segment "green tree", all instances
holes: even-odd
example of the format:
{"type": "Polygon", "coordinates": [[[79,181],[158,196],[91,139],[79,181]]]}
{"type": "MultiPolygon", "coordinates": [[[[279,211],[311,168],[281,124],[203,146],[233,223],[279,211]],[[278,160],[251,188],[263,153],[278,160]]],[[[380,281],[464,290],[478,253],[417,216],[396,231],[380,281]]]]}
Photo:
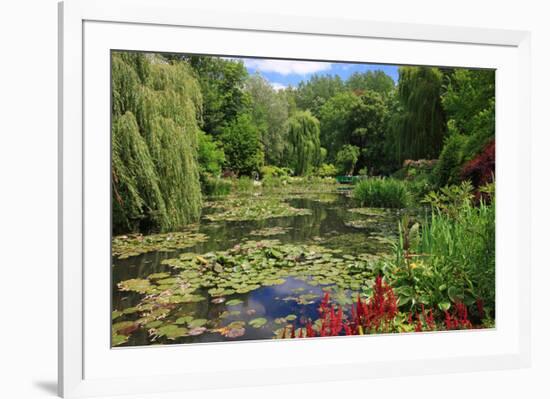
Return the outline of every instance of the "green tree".
{"type": "Polygon", "coordinates": [[[346,84],[347,88],[357,94],[360,95],[367,91],[373,91],[383,96],[390,96],[395,89],[395,84],[392,78],[383,71],[379,70],[374,70],[376,71],[355,72],[347,79],[346,84]]]}
{"type": "Polygon", "coordinates": [[[449,74],[442,99],[442,103],[448,118],[447,124],[449,132],[453,134],[460,134],[468,137],[464,150],[466,159],[471,158],[481,151],[482,149],[495,135],[495,74],[493,70],[476,70],[459,68],[449,74]]]}
{"type": "Polygon", "coordinates": [[[201,173],[207,173],[215,176],[219,176],[222,170],[222,167],[225,161],[225,155],[222,148],[222,144],[216,141],[209,135],[203,132],[199,132],[198,159],[201,173]]]}
{"type": "Polygon", "coordinates": [[[387,120],[389,113],[385,100],[379,93],[372,91],[365,91],[360,100],[351,110],[349,124],[352,130],[349,142],[361,149],[358,167],[361,168],[366,166],[370,172],[376,174],[382,171],[386,172],[387,157],[385,151],[387,120]]]}
{"type": "Polygon", "coordinates": [[[214,136],[220,134],[223,128],[234,121],[240,114],[248,111],[250,107],[250,98],[244,90],[244,86],[248,73],[242,61],[209,56],[187,56],[183,58],[190,64],[197,74],[200,83],[203,100],[203,130],[214,136]]]}
{"type": "Polygon", "coordinates": [[[185,62],[168,63],[160,57],[131,52],[113,52],[112,57],[112,176],[113,231],[120,232],[154,229],[166,231],[176,229],[197,221],[201,211],[201,197],[197,152],[199,128],[197,117],[201,110],[202,99],[199,85],[192,71],[185,62]]]}
{"type": "Polygon", "coordinates": [[[392,149],[398,161],[409,159],[433,158],[437,157],[442,147],[446,129],[446,119],[441,101],[442,83],[443,74],[439,69],[428,67],[400,67],[399,72],[398,97],[399,105],[393,110],[397,111],[393,114],[391,125],[393,133],[393,142],[392,149]]]}
{"type": "Polygon", "coordinates": [[[338,152],[344,144],[349,143],[351,134],[353,130],[353,126],[351,126],[351,120],[352,114],[356,108],[360,105],[361,101],[359,97],[348,91],[339,93],[332,97],[321,107],[319,112],[321,143],[327,150],[327,155],[328,159],[334,161],[338,152]]]}
{"type": "Polygon", "coordinates": [[[354,170],[356,165],[359,158],[360,151],[358,147],[353,145],[346,144],[342,148],[337,154],[336,159],[336,163],[340,173],[347,175],[353,175],[354,170]]]}
{"type": "Polygon", "coordinates": [[[318,118],[320,117],[320,109],[330,98],[345,90],[345,84],[339,76],[325,75],[314,75],[306,82],[300,82],[295,91],[296,104],[299,109],[304,110],[310,110],[313,115],[318,118]]]}
{"type": "Polygon", "coordinates": [[[313,168],[319,166],[321,162],[320,129],[318,120],[308,111],[298,111],[294,116],[290,118],[289,123],[288,143],[286,159],[296,175],[305,175],[312,171],[313,168]]]}
{"type": "Polygon", "coordinates": [[[264,149],[265,159],[266,163],[273,165],[280,165],[282,160],[284,150],[288,131],[288,103],[284,92],[276,92],[269,83],[260,74],[256,74],[249,77],[246,82],[245,89],[250,96],[251,100],[251,114],[254,123],[260,131],[260,138],[264,149]]]}
{"type": "Polygon", "coordinates": [[[230,124],[222,129],[220,138],[223,143],[223,148],[225,155],[227,167],[239,175],[251,175],[252,172],[259,171],[263,163],[264,157],[261,144],[259,131],[254,124],[249,114],[241,114],[230,124]]]}

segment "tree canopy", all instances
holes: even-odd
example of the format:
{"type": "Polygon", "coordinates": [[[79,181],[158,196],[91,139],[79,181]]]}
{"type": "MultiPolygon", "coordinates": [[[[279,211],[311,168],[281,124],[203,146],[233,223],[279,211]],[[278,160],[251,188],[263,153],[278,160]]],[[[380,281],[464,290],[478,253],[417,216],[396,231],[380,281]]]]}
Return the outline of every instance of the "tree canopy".
{"type": "Polygon", "coordinates": [[[393,115],[393,145],[396,157],[401,161],[405,159],[419,159],[423,158],[432,159],[437,157],[442,147],[446,131],[446,121],[441,99],[443,74],[438,68],[422,67],[403,67],[399,69],[398,96],[399,105],[393,115]]]}
{"type": "Polygon", "coordinates": [[[286,96],[284,92],[276,92],[267,80],[258,74],[255,74],[248,77],[245,84],[245,90],[249,95],[251,99],[251,112],[252,120],[259,132],[261,142],[263,146],[265,157],[265,162],[274,165],[279,165],[281,164],[288,131],[288,116],[289,110],[286,96]]]}
{"type": "Polygon", "coordinates": [[[435,184],[442,185],[458,182],[463,166],[488,148],[495,135],[495,73],[491,70],[413,66],[400,67],[398,83],[380,69],[353,73],[345,80],[338,75],[316,74],[296,85],[276,90],[264,75],[249,73],[242,60],[207,56],[126,52],[112,52],[112,160],[113,224],[115,231],[156,230],[173,230],[197,221],[201,213],[203,193],[209,193],[204,184],[218,184],[221,176],[251,176],[266,170],[291,171],[296,175],[333,176],[337,173],[391,176],[401,168],[404,160],[439,160],[434,172],[435,184]]]}
{"type": "Polygon", "coordinates": [[[313,168],[319,166],[321,162],[320,129],[318,120],[308,111],[299,111],[289,119],[288,147],[287,158],[289,165],[294,171],[295,175],[304,175],[313,170],[313,168]]]}
{"type": "Polygon", "coordinates": [[[198,220],[201,210],[201,196],[197,155],[199,127],[197,117],[201,113],[202,99],[200,87],[191,68],[183,63],[171,65],[160,57],[129,52],[113,54],[112,63],[112,148],[113,223],[115,231],[135,230],[138,226],[165,230],[173,230],[198,220]]]}

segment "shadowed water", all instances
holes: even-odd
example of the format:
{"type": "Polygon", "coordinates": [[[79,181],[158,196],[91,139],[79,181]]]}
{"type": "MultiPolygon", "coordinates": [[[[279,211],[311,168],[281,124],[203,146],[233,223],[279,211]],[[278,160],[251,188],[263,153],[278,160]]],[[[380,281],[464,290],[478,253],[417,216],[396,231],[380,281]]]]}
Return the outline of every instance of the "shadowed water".
{"type": "MultiPolygon", "coordinates": [[[[355,220],[365,220],[364,216],[349,212],[350,208],[358,207],[353,200],[343,195],[334,194],[329,196],[324,195],[321,200],[301,198],[287,200],[292,207],[311,209],[311,215],[284,217],[257,221],[235,222],[231,221],[213,222],[202,220],[198,231],[207,235],[209,240],[183,250],[168,252],[152,252],[124,259],[113,259],[112,278],[113,309],[122,311],[138,304],[143,295],[135,293],[118,291],[117,282],[135,278],[145,278],[152,273],[165,272],[173,273],[174,269],[160,263],[165,259],[173,258],[186,251],[199,254],[229,249],[238,244],[249,240],[276,239],[284,243],[321,245],[351,254],[377,254],[388,252],[391,247],[388,239],[395,238],[399,216],[397,212],[383,218],[378,218],[375,223],[353,227],[350,223],[355,220]],[[272,227],[282,227],[288,229],[284,234],[266,237],[252,235],[251,232],[272,227]]],[[[213,304],[207,292],[200,292],[207,300],[189,304],[182,304],[178,310],[182,315],[192,313],[197,318],[210,320],[210,325],[218,323],[220,316],[232,312],[229,316],[223,318],[224,325],[233,321],[247,322],[245,334],[237,339],[260,339],[273,338],[275,331],[286,324],[303,325],[307,319],[317,319],[317,309],[324,290],[332,287],[312,285],[301,279],[288,277],[283,284],[259,288],[246,294],[237,294],[226,297],[226,301],[239,298],[243,302],[234,306],[228,306],[224,303],[213,304]],[[258,328],[248,327],[248,321],[260,317],[265,318],[268,323],[258,328]],[[288,321],[282,321],[288,316],[288,321]]],[[[235,339],[225,337],[216,332],[207,332],[201,335],[179,338],[175,340],[160,338],[153,342],[145,328],[134,332],[125,346],[145,345],[153,343],[182,343],[215,342],[235,339]]],[[[132,320],[136,316],[128,315],[116,320],[132,320]]],[[[205,214],[214,210],[206,208],[205,214]]]]}

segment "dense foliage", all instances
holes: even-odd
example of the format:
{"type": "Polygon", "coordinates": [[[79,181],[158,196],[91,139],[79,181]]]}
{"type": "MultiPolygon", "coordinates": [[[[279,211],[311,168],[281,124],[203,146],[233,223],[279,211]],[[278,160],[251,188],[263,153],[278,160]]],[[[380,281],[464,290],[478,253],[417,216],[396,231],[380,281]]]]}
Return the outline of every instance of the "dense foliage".
{"type": "Polygon", "coordinates": [[[198,220],[201,210],[201,196],[197,155],[199,128],[198,119],[201,113],[202,100],[200,88],[190,67],[183,63],[172,65],[158,57],[136,53],[114,53],[112,60],[112,158],[113,230],[126,231],[141,229],[173,230],[198,220]]]}
{"type": "Polygon", "coordinates": [[[393,149],[398,160],[427,158],[431,159],[437,157],[442,146],[446,130],[445,117],[441,97],[443,78],[442,72],[438,68],[416,67],[404,67],[399,70],[398,97],[398,104],[392,117],[393,139],[393,149]]]}
{"type": "Polygon", "coordinates": [[[252,103],[252,119],[259,133],[265,156],[265,162],[274,165],[280,165],[283,161],[284,152],[288,131],[288,105],[284,92],[276,92],[269,83],[261,75],[256,74],[249,77],[246,82],[245,89],[250,96],[252,103]]]}
{"type": "Polygon", "coordinates": [[[369,178],[356,183],[353,193],[354,198],[360,202],[361,206],[387,208],[406,208],[410,203],[410,194],[404,182],[390,178],[369,178]]]}
{"type": "Polygon", "coordinates": [[[282,88],[259,73],[249,74],[249,64],[235,58],[113,52],[112,61],[112,220],[114,236],[112,241],[113,281],[112,345],[201,342],[232,339],[291,338],[483,328],[495,326],[495,71],[423,67],[400,67],[398,83],[380,69],[353,73],[346,79],[331,75],[314,75],[292,87],[282,88]]]}
{"type": "Polygon", "coordinates": [[[298,112],[290,118],[289,122],[287,159],[289,160],[289,166],[293,169],[295,174],[300,175],[308,174],[315,167],[319,166],[321,161],[320,131],[319,122],[309,111],[298,112]]]}
{"type": "Polygon", "coordinates": [[[337,75],[315,75],[293,87],[277,91],[260,73],[249,74],[243,62],[238,59],[205,56],[151,55],[123,52],[113,54],[113,184],[114,226],[117,231],[129,231],[144,228],[163,230],[177,228],[196,220],[201,210],[201,191],[207,195],[214,192],[225,193],[236,184],[223,184],[219,178],[245,176],[271,179],[265,184],[273,185],[280,176],[301,175],[333,176],[340,175],[385,176],[406,177],[411,198],[419,199],[433,189],[470,180],[477,187],[492,181],[494,169],[494,147],[488,147],[494,138],[494,71],[427,67],[401,67],[397,84],[381,70],[354,72],[346,81],[337,75]],[[403,165],[421,159],[437,160],[435,167],[425,170],[403,165]],[[185,182],[186,192],[175,189],[185,182]],[[201,187],[196,186],[199,173],[201,187]]]}

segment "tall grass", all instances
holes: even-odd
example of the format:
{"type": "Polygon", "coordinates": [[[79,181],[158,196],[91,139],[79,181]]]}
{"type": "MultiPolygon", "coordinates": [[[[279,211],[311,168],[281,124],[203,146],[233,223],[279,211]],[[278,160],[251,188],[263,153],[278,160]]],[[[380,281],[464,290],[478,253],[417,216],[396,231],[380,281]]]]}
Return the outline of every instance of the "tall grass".
{"type": "Polygon", "coordinates": [[[402,181],[390,178],[369,178],[356,184],[353,191],[353,197],[361,202],[361,206],[392,208],[405,208],[410,205],[411,197],[407,189],[406,183],[402,181]]]}
{"type": "Polygon", "coordinates": [[[460,300],[470,304],[476,299],[481,298],[489,308],[494,309],[495,293],[495,209],[494,202],[488,205],[482,201],[479,206],[475,206],[470,203],[461,207],[455,215],[451,215],[438,209],[434,209],[429,223],[424,223],[420,230],[420,239],[413,249],[417,254],[430,254],[421,258],[435,272],[446,275],[447,286],[456,288],[455,292],[450,293],[451,301],[453,296],[460,300]]]}
{"type": "Polygon", "coordinates": [[[218,177],[207,176],[203,178],[202,184],[202,188],[205,195],[210,196],[219,197],[226,196],[230,194],[232,189],[232,184],[231,180],[218,177]]]}
{"type": "Polygon", "coordinates": [[[236,194],[246,194],[250,193],[255,190],[254,189],[254,180],[251,178],[247,176],[240,176],[239,178],[234,180],[233,183],[233,188],[236,194]]]}

